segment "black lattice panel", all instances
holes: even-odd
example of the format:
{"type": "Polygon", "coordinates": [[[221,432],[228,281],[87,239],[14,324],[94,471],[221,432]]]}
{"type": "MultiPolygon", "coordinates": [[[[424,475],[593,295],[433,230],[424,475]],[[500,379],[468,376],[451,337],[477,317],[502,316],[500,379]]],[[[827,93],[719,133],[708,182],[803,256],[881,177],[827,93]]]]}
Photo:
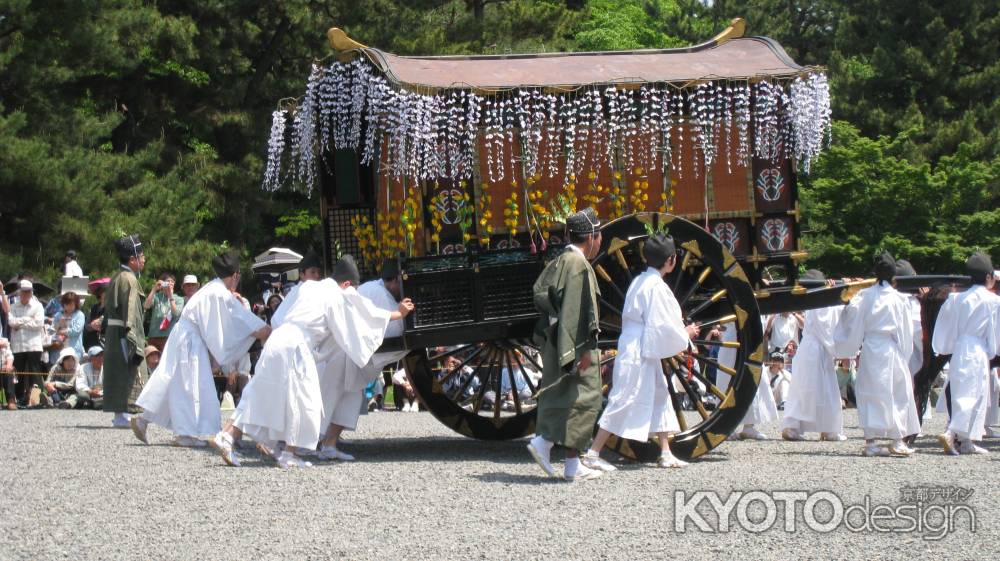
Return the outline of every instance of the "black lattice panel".
{"type": "Polygon", "coordinates": [[[475,290],[471,271],[448,271],[448,272],[417,275],[409,275],[404,282],[405,295],[414,301],[415,310],[407,319],[412,321],[411,327],[416,328],[456,324],[475,321],[475,290]]]}
{"type": "Polygon", "coordinates": [[[352,225],[352,219],[356,216],[366,216],[370,221],[374,221],[374,209],[365,207],[354,207],[350,208],[329,208],[327,220],[328,259],[331,265],[337,261],[336,250],[338,242],[341,253],[354,256],[362,273],[374,273],[374,263],[363,263],[361,250],[352,225]]]}
{"type": "Polygon", "coordinates": [[[533,286],[540,272],[540,262],[535,261],[524,264],[485,268],[481,269],[479,275],[483,315],[484,320],[507,318],[525,315],[537,315],[533,301],[533,286]]]}

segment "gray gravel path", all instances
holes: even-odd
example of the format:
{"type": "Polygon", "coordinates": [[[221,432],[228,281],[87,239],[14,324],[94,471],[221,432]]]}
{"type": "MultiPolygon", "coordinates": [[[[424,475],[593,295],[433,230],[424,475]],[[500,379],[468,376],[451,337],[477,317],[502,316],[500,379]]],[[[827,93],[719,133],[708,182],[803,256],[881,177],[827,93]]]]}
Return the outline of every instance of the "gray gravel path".
{"type": "MultiPolygon", "coordinates": [[[[523,447],[526,442],[479,442],[456,436],[426,413],[376,413],[364,418],[348,450],[360,458],[352,464],[322,464],[310,470],[282,471],[249,454],[242,469],[226,468],[212,451],[172,448],[167,432],[151,428],[151,446],[140,445],[127,430],[110,429],[108,416],[100,412],[47,410],[0,413],[0,507],[4,530],[0,536],[0,559],[387,559],[744,559],[836,558],[840,559],[997,558],[1000,441],[989,441],[990,457],[943,457],[932,438],[919,440],[917,457],[862,459],[855,411],[846,412],[848,443],[729,442],[684,471],[663,470],[623,463],[618,472],[596,481],[568,484],[544,478],[523,447]],[[703,533],[689,521],[685,532],[674,531],[675,490],[729,491],[774,490],[833,490],[849,505],[870,496],[873,504],[901,505],[901,486],[959,486],[975,490],[967,502],[976,511],[978,528],[971,534],[961,519],[955,533],[931,542],[916,534],[857,533],[841,528],[826,534],[808,530],[798,512],[794,534],[783,531],[784,510],[771,530],[759,533],[736,528],[726,533],[703,533]]],[[[940,431],[944,420],[940,414],[931,421],[928,433],[940,431]]],[[[776,436],[776,426],[765,426],[766,432],[776,436]]]]}

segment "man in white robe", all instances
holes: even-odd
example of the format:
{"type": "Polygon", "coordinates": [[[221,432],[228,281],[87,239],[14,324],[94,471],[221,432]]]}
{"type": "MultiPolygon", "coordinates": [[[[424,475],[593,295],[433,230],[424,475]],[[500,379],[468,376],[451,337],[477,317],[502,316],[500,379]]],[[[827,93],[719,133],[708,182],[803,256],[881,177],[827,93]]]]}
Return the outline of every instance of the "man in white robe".
{"type": "MultiPolygon", "coordinates": [[[[766,440],[770,437],[755,428],[761,424],[777,421],[779,417],[777,408],[770,386],[771,379],[768,369],[762,369],[761,375],[756,394],[743,420],[743,430],[728,437],[732,440],[766,440]]],[[[724,347],[719,350],[718,361],[722,365],[734,370],[737,352],[736,348],[724,347]]],[[[720,369],[716,374],[716,385],[724,394],[728,389],[731,383],[732,377],[720,369]]],[[[737,342],[737,331],[735,323],[728,323],[722,337],[723,342],[737,342]]],[[[761,320],[762,328],[765,322],[762,316],[761,320]]]]}
{"type": "Polygon", "coordinates": [[[598,423],[600,428],[589,450],[580,459],[587,468],[611,471],[615,468],[598,456],[611,434],[628,439],[643,441],[654,435],[660,439],[661,455],[657,463],[658,467],[684,467],[686,463],[674,457],[668,446],[670,434],[681,431],[671,400],[668,385],[660,361],[683,352],[698,333],[698,327],[684,325],[679,304],[663,277],[674,269],[676,262],[674,240],[662,234],[655,234],[645,241],[643,253],[648,266],[645,272],[634,279],[627,292],[622,312],[622,328],[613,370],[612,386],[607,403],[598,423]]]}
{"type": "Polygon", "coordinates": [[[913,327],[909,304],[903,295],[895,290],[891,284],[896,270],[895,261],[888,252],[883,252],[875,261],[876,284],[859,292],[850,302],[842,313],[835,332],[834,355],[839,356],[852,356],[861,348],[861,354],[855,389],[859,419],[866,443],[863,456],[909,456],[913,451],[902,441],[905,436],[918,434],[920,428],[913,396],[913,386],[908,364],[913,347],[913,327]],[[894,442],[887,448],[877,444],[876,439],[888,438],[894,442]]]}
{"type": "MultiPolygon", "coordinates": [[[[784,418],[782,424],[782,438],[791,441],[804,440],[806,432],[819,432],[821,440],[844,441],[847,437],[843,435],[842,400],[835,366],[834,345],[834,333],[843,308],[838,306],[805,311],[801,342],[792,361],[794,375],[790,384],[784,410],[784,418]]],[[[813,269],[806,272],[801,279],[822,282],[827,281],[822,272],[813,269]]]]}
{"type": "Polygon", "coordinates": [[[178,322],[170,334],[158,365],[136,402],[145,412],[132,418],[131,425],[134,435],[148,445],[147,432],[148,424],[153,423],[173,431],[176,445],[201,447],[207,445],[199,437],[215,435],[221,424],[220,407],[212,374],[212,362],[226,364],[237,360],[248,351],[255,338],[265,340],[272,329],[246,308],[233,293],[240,279],[238,250],[231,250],[215,258],[212,265],[218,277],[198,291],[185,305],[178,322]]]}
{"type": "Polygon", "coordinates": [[[365,365],[381,343],[391,313],[368,306],[354,291],[343,291],[332,278],[319,281],[306,281],[300,285],[297,299],[264,346],[253,377],[245,389],[240,403],[229,426],[217,434],[212,442],[228,465],[239,466],[239,460],[233,450],[233,443],[245,434],[255,440],[263,454],[274,457],[281,468],[312,466],[296,456],[295,449],[313,450],[318,443],[323,417],[323,406],[317,364],[323,364],[342,348],[356,365],[365,365]],[[285,448],[278,455],[277,444],[280,440],[286,443],[285,448]]]}
{"type": "MultiPolygon", "coordinates": [[[[320,376],[320,383],[324,406],[323,426],[327,427],[318,457],[323,460],[354,460],[353,456],[340,450],[337,446],[343,430],[356,430],[358,420],[365,403],[364,388],[379,376],[386,365],[396,362],[407,354],[406,350],[377,353],[361,368],[349,359],[345,350],[340,350],[326,364],[320,376]]],[[[412,301],[408,298],[398,303],[399,271],[395,260],[387,260],[383,265],[380,279],[367,282],[356,289],[360,275],[352,257],[346,254],[335,266],[333,277],[343,290],[357,293],[369,305],[390,313],[392,318],[385,330],[385,337],[397,337],[403,334],[403,318],[413,310],[412,301]]]]}
{"type": "MultiPolygon", "coordinates": [[[[916,295],[907,293],[902,293],[910,308],[911,319],[913,323],[913,349],[907,364],[912,378],[922,369],[924,356],[923,331],[921,312],[921,305],[916,295]]],[[[897,263],[896,276],[917,276],[917,271],[906,259],[898,259],[897,263]]],[[[931,397],[928,396],[921,423],[931,420],[932,408],[929,403],[931,397]]],[[[929,288],[920,288],[921,293],[926,293],[929,288]]]]}
{"type": "Polygon", "coordinates": [[[805,321],[801,313],[783,312],[768,317],[765,326],[765,335],[768,340],[768,351],[783,351],[791,340],[798,342],[800,331],[803,327],[805,321]]]}
{"type": "Polygon", "coordinates": [[[990,375],[990,389],[985,431],[985,438],[996,438],[1000,437],[1000,368],[994,368],[990,375]]]}
{"type": "Polygon", "coordinates": [[[951,416],[947,430],[938,437],[947,454],[986,454],[986,450],[975,444],[984,437],[989,395],[989,361],[1000,352],[1000,297],[990,292],[995,282],[992,264],[988,256],[977,252],[967,260],[967,269],[973,283],[966,291],[949,295],[936,320],[932,343],[934,352],[940,355],[951,355],[949,377],[951,416]],[[956,445],[956,440],[961,440],[961,446],[956,445]]]}

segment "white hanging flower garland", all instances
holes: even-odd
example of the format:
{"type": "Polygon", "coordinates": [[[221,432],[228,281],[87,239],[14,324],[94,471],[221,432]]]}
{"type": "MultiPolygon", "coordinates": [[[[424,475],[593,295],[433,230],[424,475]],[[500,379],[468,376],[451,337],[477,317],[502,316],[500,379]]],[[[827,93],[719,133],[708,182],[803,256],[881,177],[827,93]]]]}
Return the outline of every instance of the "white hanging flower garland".
{"type": "Polygon", "coordinates": [[[325,67],[313,65],[303,98],[295,109],[274,111],[262,188],[273,192],[290,177],[310,193],[317,185],[320,156],[339,149],[359,151],[362,164],[383,163],[385,173],[394,178],[469,180],[473,175],[482,130],[485,174],[492,183],[508,181],[513,157],[520,160],[526,176],[560,177],[565,181],[588,170],[600,174],[605,164],[614,169],[617,160],[628,169],[653,169],[659,157],[662,169],[682,178],[685,157],[690,157],[695,175],[710,168],[725,150],[726,168],[731,172],[734,163],[749,166],[751,156],[769,160],[793,158],[806,174],[830,138],[831,116],[828,79],[820,72],[808,72],[791,79],[767,79],[751,84],[745,81],[707,81],[676,91],[658,84],[644,84],[638,89],[619,89],[613,85],[594,85],[569,94],[546,93],[539,88],[522,88],[485,97],[463,89],[424,94],[401,89],[388,82],[367,60],[360,57],[348,62],[336,61],[325,67]],[[289,150],[290,175],[283,173],[284,151],[289,150]],[[521,154],[511,154],[515,137],[521,145],[521,154]],[[686,128],[692,147],[684,150],[686,128]],[[291,120],[291,142],[284,141],[291,120]]]}

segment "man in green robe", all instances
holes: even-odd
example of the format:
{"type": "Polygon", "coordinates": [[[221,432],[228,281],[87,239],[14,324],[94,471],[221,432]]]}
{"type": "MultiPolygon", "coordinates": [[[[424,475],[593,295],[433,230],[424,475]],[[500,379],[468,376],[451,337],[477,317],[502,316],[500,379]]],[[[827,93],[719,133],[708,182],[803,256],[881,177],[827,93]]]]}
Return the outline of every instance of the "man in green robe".
{"type": "Polygon", "coordinates": [[[112,278],[106,293],[106,305],[103,324],[106,341],[104,369],[104,392],[103,411],[114,413],[113,426],[119,428],[130,427],[127,411],[130,404],[134,403],[145,376],[145,366],[143,353],[146,343],[143,321],[143,294],[137,279],[146,261],[139,236],[134,234],[115,241],[115,248],[121,264],[120,269],[112,278]],[[135,389],[137,378],[140,382],[139,387],[135,389]]]}
{"type": "Polygon", "coordinates": [[[602,404],[602,390],[597,343],[598,329],[598,284],[589,260],[597,256],[601,246],[600,223],[592,207],[568,216],[566,223],[570,244],[559,257],[547,265],[534,285],[534,304],[543,316],[538,330],[544,339],[542,354],[543,370],[538,397],[536,435],[528,445],[528,450],[549,477],[557,475],[550,461],[551,449],[555,443],[567,448],[564,478],[570,481],[597,478],[602,473],[579,464],[579,451],[589,447],[602,404]]]}

